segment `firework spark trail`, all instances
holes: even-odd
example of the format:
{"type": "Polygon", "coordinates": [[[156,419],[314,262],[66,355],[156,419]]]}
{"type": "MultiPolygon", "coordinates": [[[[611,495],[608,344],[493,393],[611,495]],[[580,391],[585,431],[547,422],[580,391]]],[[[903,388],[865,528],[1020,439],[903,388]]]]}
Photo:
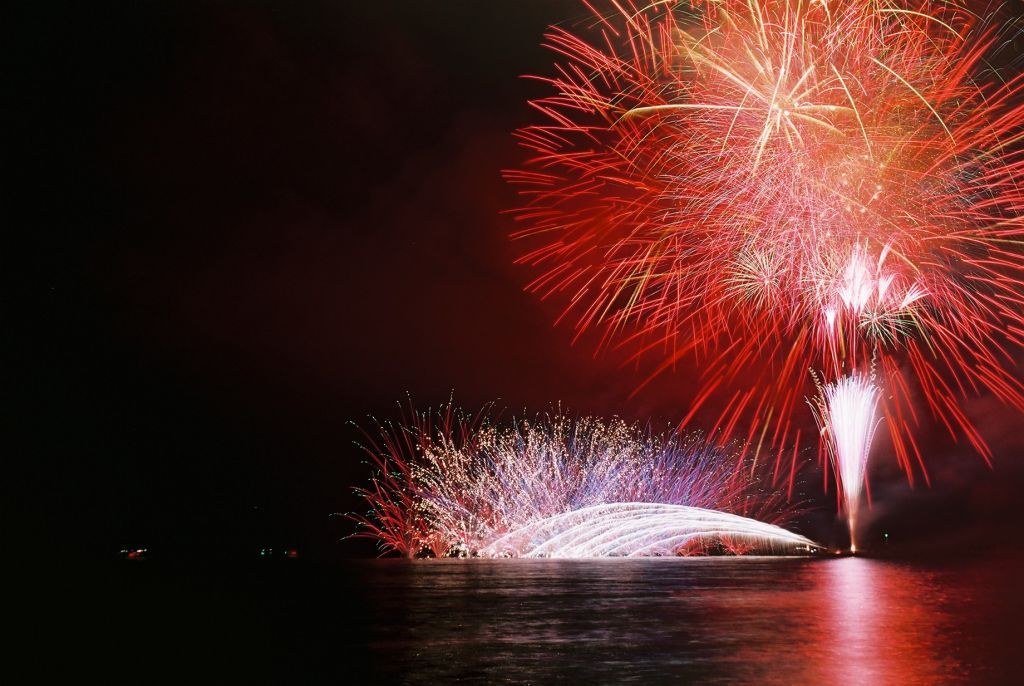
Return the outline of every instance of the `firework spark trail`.
{"type": "Polygon", "coordinates": [[[363,441],[375,472],[371,487],[357,490],[370,507],[367,515],[351,517],[361,524],[360,536],[377,540],[384,551],[393,550],[410,557],[429,549],[436,557],[448,554],[561,556],[694,554],[717,548],[731,553],[809,550],[814,544],[779,527],[797,511],[766,469],[737,471],[734,455],[692,438],[657,436],[625,422],[557,414],[503,424],[490,423],[481,414],[470,420],[449,405],[440,412],[413,413],[404,424],[378,423],[380,438],[363,441]],[[583,547],[566,547],[552,540],[565,540],[570,531],[590,543],[583,547]],[[606,549],[600,542],[617,530],[619,543],[606,549]]]}
{"type": "Polygon", "coordinates": [[[845,510],[850,534],[851,552],[856,552],[856,531],[858,509],[872,442],[878,423],[876,408],[880,391],[871,379],[854,373],[824,387],[812,407],[821,431],[826,438],[826,446],[841,488],[843,509],[845,510]]]}
{"type": "Polygon", "coordinates": [[[740,425],[753,449],[786,454],[804,420],[795,415],[811,387],[810,367],[832,382],[874,360],[895,456],[910,480],[928,474],[913,431],[929,416],[989,459],[988,447],[960,405],[965,398],[984,392],[1024,410],[1024,388],[1016,376],[1012,354],[1024,341],[1023,191],[1016,178],[1024,169],[1024,74],[1012,75],[1012,16],[972,13],[964,2],[740,0],[647,2],[617,1],[582,36],[554,27],[545,41],[561,60],[556,76],[544,80],[554,93],[533,103],[545,121],[518,131],[530,158],[507,176],[522,192],[521,262],[537,270],[530,291],[567,302],[563,317],[574,316],[578,336],[597,329],[602,347],[623,346],[634,360],[656,358],[652,377],[688,360],[702,372],[684,426],[706,408],[719,408],[712,433],[731,440],[740,425]],[[913,406],[922,397],[929,415],[913,406]]]}
{"type": "Polygon", "coordinates": [[[734,552],[753,550],[786,552],[807,551],[821,547],[807,538],[777,526],[732,514],[681,505],[642,503],[609,503],[587,507],[536,521],[502,536],[482,549],[481,554],[487,557],[538,557],[559,558],[630,557],[685,554],[687,550],[700,551],[709,543],[713,545],[723,542],[734,552]]]}

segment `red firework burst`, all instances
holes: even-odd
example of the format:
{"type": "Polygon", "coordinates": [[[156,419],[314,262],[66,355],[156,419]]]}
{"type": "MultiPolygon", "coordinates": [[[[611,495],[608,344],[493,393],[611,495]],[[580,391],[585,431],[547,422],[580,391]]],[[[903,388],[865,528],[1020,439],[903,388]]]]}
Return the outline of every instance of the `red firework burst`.
{"type": "Polygon", "coordinates": [[[685,425],[712,397],[721,403],[713,434],[744,437],[754,451],[797,445],[813,367],[828,380],[874,365],[897,460],[913,482],[916,464],[928,478],[913,430],[921,424],[916,396],[955,439],[963,435],[987,461],[990,451],[960,405],[966,397],[985,392],[1024,410],[1024,386],[1017,380],[1013,355],[1024,335],[1024,253],[1021,249],[1023,191],[1015,179],[1024,165],[1024,77],[1014,71],[1006,19],[956,2],[919,0],[699,0],[642,3],[610,0],[608,14],[597,12],[586,38],[556,27],[547,34],[547,45],[561,57],[550,95],[533,103],[545,121],[517,132],[532,154],[521,170],[506,173],[525,198],[517,212],[525,262],[539,272],[528,288],[543,297],[562,296],[579,332],[600,329],[602,344],[626,345],[635,357],[659,356],[652,377],[688,357],[703,371],[685,425]]]}

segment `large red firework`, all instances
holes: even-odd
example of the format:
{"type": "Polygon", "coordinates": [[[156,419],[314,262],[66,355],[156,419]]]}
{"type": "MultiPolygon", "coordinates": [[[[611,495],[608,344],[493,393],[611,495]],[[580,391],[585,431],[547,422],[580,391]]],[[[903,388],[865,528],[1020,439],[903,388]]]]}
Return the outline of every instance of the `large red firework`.
{"type": "Polygon", "coordinates": [[[951,0],[709,0],[642,2],[610,0],[580,35],[555,27],[547,35],[547,46],[560,56],[556,77],[544,79],[555,93],[532,103],[544,120],[517,133],[532,154],[522,168],[506,175],[519,186],[525,202],[517,211],[525,263],[538,270],[530,291],[562,298],[579,331],[602,330],[602,344],[626,345],[637,358],[658,357],[654,375],[689,357],[701,375],[685,424],[713,398],[721,405],[712,434],[742,438],[757,452],[797,445],[813,368],[827,381],[873,366],[883,392],[880,408],[888,420],[894,451],[908,478],[927,473],[914,434],[923,410],[989,460],[989,448],[962,408],[963,399],[985,392],[1024,410],[1024,388],[1016,377],[1014,353],[1024,338],[1024,252],[1022,248],[1024,193],[1015,179],[1024,166],[1024,79],[1015,68],[1007,18],[951,0]]]}

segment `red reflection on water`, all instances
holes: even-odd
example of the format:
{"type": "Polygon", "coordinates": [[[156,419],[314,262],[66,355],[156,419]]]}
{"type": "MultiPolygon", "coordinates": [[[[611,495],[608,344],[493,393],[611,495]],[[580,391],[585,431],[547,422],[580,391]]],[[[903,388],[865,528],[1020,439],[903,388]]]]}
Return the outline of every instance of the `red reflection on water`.
{"type": "Polygon", "coordinates": [[[935,635],[951,629],[942,625],[941,614],[935,611],[942,590],[935,588],[929,575],[909,568],[850,556],[821,565],[820,593],[827,621],[818,640],[805,651],[805,658],[818,662],[811,670],[813,682],[840,684],[930,684],[965,675],[956,659],[936,646],[935,635]]]}

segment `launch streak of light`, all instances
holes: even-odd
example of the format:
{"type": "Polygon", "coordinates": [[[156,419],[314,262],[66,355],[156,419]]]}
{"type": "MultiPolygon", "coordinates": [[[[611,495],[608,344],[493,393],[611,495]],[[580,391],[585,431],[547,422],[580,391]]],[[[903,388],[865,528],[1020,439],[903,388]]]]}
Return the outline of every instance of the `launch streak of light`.
{"type": "Polygon", "coordinates": [[[877,408],[879,389],[870,378],[856,373],[824,386],[812,407],[827,448],[836,476],[841,488],[843,508],[846,514],[850,535],[851,551],[856,553],[856,533],[857,517],[867,464],[874,435],[878,425],[877,408]]]}

